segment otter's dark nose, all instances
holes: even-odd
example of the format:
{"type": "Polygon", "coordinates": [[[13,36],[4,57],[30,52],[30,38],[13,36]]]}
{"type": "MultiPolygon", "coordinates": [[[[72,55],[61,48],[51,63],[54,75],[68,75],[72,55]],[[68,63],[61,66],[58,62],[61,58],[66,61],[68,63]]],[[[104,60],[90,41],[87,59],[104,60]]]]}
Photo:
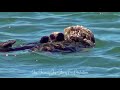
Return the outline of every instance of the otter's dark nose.
{"type": "Polygon", "coordinates": [[[47,43],[49,41],[49,37],[47,36],[43,36],[40,41],[40,43],[47,43]]]}
{"type": "Polygon", "coordinates": [[[93,34],[91,38],[91,39],[93,43],[95,43],[95,39],[93,34]]]}

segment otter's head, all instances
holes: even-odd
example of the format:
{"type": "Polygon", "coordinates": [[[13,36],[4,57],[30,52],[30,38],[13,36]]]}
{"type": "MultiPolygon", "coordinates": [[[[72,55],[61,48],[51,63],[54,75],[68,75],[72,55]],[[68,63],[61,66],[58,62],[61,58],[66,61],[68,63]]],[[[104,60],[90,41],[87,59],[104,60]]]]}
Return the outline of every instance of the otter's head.
{"type": "Polygon", "coordinates": [[[49,37],[47,36],[43,36],[40,41],[40,43],[45,43],[49,42],[49,37]]]}
{"type": "Polygon", "coordinates": [[[83,44],[85,43],[91,45],[89,46],[94,46],[95,44],[95,39],[93,33],[88,29],[82,26],[76,25],[78,26],[71,26],[64,29],[65,40],[71,41],[80,42],[83,44]]]}
{"type": "Polygon", "coordinates": [[[54,32],[49,36],[51,41],[63,41],[64,39],[64,34],[59,32],[54,32]]]}

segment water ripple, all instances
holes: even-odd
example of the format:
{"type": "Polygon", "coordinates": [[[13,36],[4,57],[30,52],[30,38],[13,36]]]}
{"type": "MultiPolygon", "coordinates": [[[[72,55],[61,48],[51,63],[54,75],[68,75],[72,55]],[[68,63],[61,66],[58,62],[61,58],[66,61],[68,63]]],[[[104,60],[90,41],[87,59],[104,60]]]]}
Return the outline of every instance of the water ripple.
{"type": "Polygon", "coordinates": [[[120,30],[120,24],[119,26],[120,20],[120,12],[1,12],[0,15],[0,42],[12,39],[14,39],[18,42],[13,46],[18,46],[18,45],[30,42],[38,41],[42,36],[47,35],[48,35],[54,31],[63,32],[64,28],[74,25],[82,25],[88,28],[94,33],[96,40],[96,44],[95,48],[87,49],[80,52],[67,54],[59,53],[41,52],[36,52],[22,51],[18,52],[0,53],[0,77],[54,77],[72,77],[83,78],[96,77],[94,78],[101,77],[120,77],[120,36],[119,38],[120,30]]]}

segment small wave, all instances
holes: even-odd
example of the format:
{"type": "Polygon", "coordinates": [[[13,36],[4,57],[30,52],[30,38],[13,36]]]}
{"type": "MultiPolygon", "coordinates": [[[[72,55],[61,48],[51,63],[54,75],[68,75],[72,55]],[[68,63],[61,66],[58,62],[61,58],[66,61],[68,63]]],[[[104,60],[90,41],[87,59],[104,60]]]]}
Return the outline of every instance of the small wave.
{"type": "Polygon", "coordinates": [[[114,46],[116,47],[113,47],[109,50],[105,53],[114,54],[120,54],[120,47],[118,46],[114,46]]]}

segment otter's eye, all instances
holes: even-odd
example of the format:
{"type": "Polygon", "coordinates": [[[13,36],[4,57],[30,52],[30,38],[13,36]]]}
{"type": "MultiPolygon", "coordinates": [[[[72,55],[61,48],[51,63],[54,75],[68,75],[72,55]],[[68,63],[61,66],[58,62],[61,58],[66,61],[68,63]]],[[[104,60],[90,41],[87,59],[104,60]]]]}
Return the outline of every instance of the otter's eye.
{"type": "Polygon", "coordinates": [[[85,32],[84,34],[83,32],[81,36],[83,37],[84,40],[86,37],[85,32]]]}
{"type": "Polygon", "coordinates": [[[83,36],[83,38],[86,38],[86,36],[83,36]]]}

